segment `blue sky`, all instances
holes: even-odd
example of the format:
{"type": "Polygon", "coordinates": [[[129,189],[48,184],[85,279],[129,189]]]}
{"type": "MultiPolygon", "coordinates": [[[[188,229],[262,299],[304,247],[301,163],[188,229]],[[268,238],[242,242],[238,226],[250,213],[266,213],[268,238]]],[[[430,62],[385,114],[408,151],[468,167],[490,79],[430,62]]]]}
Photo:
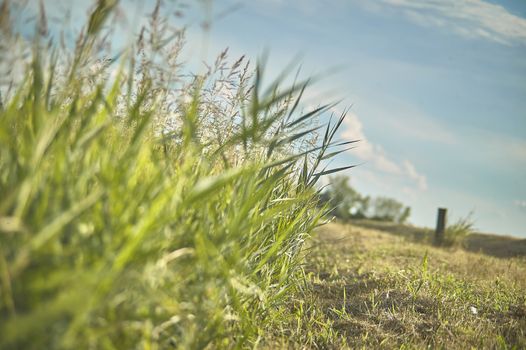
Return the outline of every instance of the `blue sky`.
{"type": "MultiPolygon", "coordinates": [[[[268,48],[270,56],[267,72],[271,76],[279,73],[297,54],[301,54],[302,71],[305,76],[322,73],[335,66],[340,69],[312,86],[306,104],[314,106],[328,100],[345,99],[335,112],[351,104],[352,108],[341,132],[341,138],[362,139],[359,147],[348,152],[334,165],[364,163],[348,172],[352,185],[365,194],[393,196],[412,207],[411,223],[433,227],[437,207],[446,206],[454,219],[474,211],[475,225],[482,231],[526,237],[526,1],[440,0],[380,0],[370,1],[348,0],[218,0],[209,2],[211,14],[229,13],[214,20],[210,31],[205,33],[198,24],[195,16],[185,20],[189,25],[190,61],[211,60],[227,46],[233,59],[243,54],[256,58],[268,48]]],[[[52,8],[59,0],[44,2],[52,8]]],[[[144,9],[152,5],[147,0],[144,9]]]]}
{"type": "MultiPolygon", "coordinates": [[[[331,66],[344,68],[315,85],[312,104],[328,98],[344,98],[344,104],[354,104],[341,136],[347,138],[363,140],[357,149],[349,151],[339,163],[365,163],[349,172],[352,184],[360,191],[368,194],[393,196],[410,205],[413,210],[411,221],[419,225],[433,226],[438,205],[448,207],[453,219],[473,211],[476,225],[480,230],[526,237],[526,1],[487,2],[478,0],[383,0],[371,1],[257,0],[243,3],[240,9],[214,24],[210,36],[211,53],[226,45],[236,54],[246,53],[253,57],[268,48],[272,57],[269,69],[277,71],[297,53],[302,53],[303,70],[306,74],[322,72],[331,66]]],[[[215,2],[216,11],[229,6],[225,2],[215,2]]]]}

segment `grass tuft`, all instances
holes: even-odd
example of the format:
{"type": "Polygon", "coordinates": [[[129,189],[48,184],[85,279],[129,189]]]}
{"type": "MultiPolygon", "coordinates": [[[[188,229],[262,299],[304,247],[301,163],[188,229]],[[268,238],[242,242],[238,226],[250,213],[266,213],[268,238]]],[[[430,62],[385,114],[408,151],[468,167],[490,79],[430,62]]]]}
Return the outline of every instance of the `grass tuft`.
{"type": "MultiPolygon", "coordinates": [[[[41,45],[48,31],[37,31],[33,42],[18,42],[31,48],[30,61],[20,72],[13,69],[7,89],[3,87],[0,132],[0,348],[46,349],[65,348],[235,348],[256,346],[261,336],[287,315],[282,310],[303,282],[302,247],[321,219],[324,208],[319,208],[315,185],[323,171],[318,170],[328,149],[335,147],[333,139],[343,116],[336,125],[328,125],[322,143],[314,142],[317,128],[308,124],[327,108],[299,113],[298,102],[308,83],[297,83],[284,88],[278,79],[268,91],[260,90],[261,66],[254,71],[244,58],[229,64],[225,51],[204,75],[186,75],[178,59],[185,39],[183,31],[172,31],[160,17],[160,1],[147,26],[129,48],[117,57],[104,51],[109,37],[108,19],[112,17],[118,2],[100,0],[73,46],[41,45]]],[[[2,26],[9,24],[8,1],[2,2],[2,26]]],[[[11,57],[1,54],[0,67],[8,66],[11,57]]],[[[3,36],[16,35],[3,27],[3,36]]]]}

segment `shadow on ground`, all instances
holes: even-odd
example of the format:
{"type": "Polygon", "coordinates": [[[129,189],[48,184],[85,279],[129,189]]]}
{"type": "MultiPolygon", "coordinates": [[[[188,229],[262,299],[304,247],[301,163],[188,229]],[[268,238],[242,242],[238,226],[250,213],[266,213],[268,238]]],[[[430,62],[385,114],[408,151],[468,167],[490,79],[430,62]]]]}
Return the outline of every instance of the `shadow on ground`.
{"type": "MultiPolygon", "coordinates": [[[[467,237],[462,244],[462,248],[471,252],[481,253],[500,258],[505,258],[526,256],[526,239],[521,239],[514,237],[506,236],[502,236],[491,234],[476,233],[467,237]]],[[[377,230],[398,236],[412,242],[432,244],[432,239],[434,231],[430,229],[407,225],[385,222],[366,220],[353,220],[352,225],[369,229],[377,230]]]]}
{"type": "Polygon", "coordinates": [[[391,344],[403,344],[405,339],[410,338],[423,344],[434,344],[433,336],[441,325],[432,299],[418,296],[414,298],[410,293],[396,289],[394,281],[390,281],[384,277],[379,279],[370,274],[351,274],[345,277],[346,283],[331,282],[329,276],[319,276],[322,280],[320,284],[314,284],[314,292],[323,308],[326,315],[336,321],[333,326],[339,333],[355,343],[357,339],[368,337],[373,339],[384,340],[389,339],[391,344]],[[402,318],[399,309],[410,310],[404,312],[402,318]],[[408,318],[418,318],[418,322],[414,322],[408,318]],[[332,284],[332,288],[327,289],[327,285],[332,284]],[[343,301],[344,291],[346,297],[343,301]]]}

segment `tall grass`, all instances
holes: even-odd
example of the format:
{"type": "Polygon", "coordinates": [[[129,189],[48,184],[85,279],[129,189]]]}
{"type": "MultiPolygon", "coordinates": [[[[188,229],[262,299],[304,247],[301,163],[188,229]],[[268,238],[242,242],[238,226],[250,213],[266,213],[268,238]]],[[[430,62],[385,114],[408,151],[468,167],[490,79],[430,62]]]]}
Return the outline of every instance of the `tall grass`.
{"type": "MultiPolygon", "coordinates": [[[[300,99],[308,82],[298,82],[283,88],[279,79],[264,90],[261,83],[262,69],[259,65],[254,72],[243,59],[228,65],[225,52],[205,74],[184,79],[177,58],[185,39],[182,33],[167,31],[158,6],[152,15],[149,26],[118,60],[105,60],[100,48],[106,44],[104,22],[111,16],[116,2],[99,0],[73,50],[47,43],[44,15],[39,21],[39,32],[31,45],[30,61],[4,92],[0,117],[0,347],[25,349],[224,348],[255,346],[278,315],[283,315],[282,305],[301,282],[301,249],[311,230],[318,224],[325,208],[319,209],[316,182],[320,177],[335,170],[319,169],[325,158],[335,156],[334,147],[345,145],[332,141],[343,117],[326,127],[319,142],[315,142],[311,119],[330,108],[325,106],[300,114],[300,99]]],[[[15,39],[9,27],[8,1],[2,4],[2,42],[9,46],[15,39]]],[[[2,55],[2,66],[9,64],[7,55],[2,55]]]]}
{"type": "Polygon", "coordinates": [[[442,244],[445,246],[462,246],[465,242],[467,238],[475,232],[475,224],[472,218],[473,213],[469,213],[466,217],[461,217],[456,221],[452,224],[448,225],[444,233],[444,238],[442,244]]]}

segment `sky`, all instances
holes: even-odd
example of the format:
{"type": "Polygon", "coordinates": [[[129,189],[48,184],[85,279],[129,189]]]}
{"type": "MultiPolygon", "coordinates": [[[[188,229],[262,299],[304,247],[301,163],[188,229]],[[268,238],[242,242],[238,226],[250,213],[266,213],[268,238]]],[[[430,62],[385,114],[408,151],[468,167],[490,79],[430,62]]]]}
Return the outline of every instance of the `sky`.
{"type": "MultiPolygon", "coordinates": [[[[490,1],[470,0],[217,0],[200,2],[213,19],[211,29],[204,31],[196,13],[184,22],[188,26],[189,60],[212,62],[216,55],[228,46],[232,60],[242,55],[255,59],[266,51],[269,55],[266,73],[273,78],[299,54],[303,76],[323,75],[310,89],[305,104],[312,106],[341,99],[342,103],[333,109],[336,114],[352,104],[339,136],[343,139],[361,140],[358,147],[343,154],[333,165],[361,164],[345,173],[351,177],[351,185],[364,194],[394,197],[412,207],[411,223],[433,228],[438,207],[448,207],[451,221],[472,213],[476,228],[480,231],[526,237],[526,2],[522,0],[490,1]]],[[[48,13],[55,11],[59,0],[47,0],[48,13]]],[[[77,6],[73,17],[85,16],[85,10],[77,6]]],[[[143,11],[153,5],[153,1],[144,0],[143,11]]],[[[132,7],[128,3],[124,10],[130,17],[132,7]]]]}
{"type": "MultiPolygon", "coordinates": [[[[210,33],[211,53],[229,45],[232,52],[256,57],[268,48],[270,55],[269,74],[275,74],[299,52],[305,74],[319,74],[335,66],[340,69],[314,85],[313,106],[321,101],[344,98],[339,110],[353,104],[340,136],[346,139],[361,139],[360,145],[339,158],[339,164],[362,164],[348,171],[352,185],[362,193],[394,197],[412,207],[411,223],[434,227],[437,207],[448,207],[452,221],[472,212],[476,227],[482,231],[526,237],[526,1],[489,2],[478,0],[381,0],[373,1],[333,0],[255,0],[241,3],[238,9],[214,24],[210,33]]],[[[235,3],[224,1],[213,4],[218,11],[235,3]]]]}

